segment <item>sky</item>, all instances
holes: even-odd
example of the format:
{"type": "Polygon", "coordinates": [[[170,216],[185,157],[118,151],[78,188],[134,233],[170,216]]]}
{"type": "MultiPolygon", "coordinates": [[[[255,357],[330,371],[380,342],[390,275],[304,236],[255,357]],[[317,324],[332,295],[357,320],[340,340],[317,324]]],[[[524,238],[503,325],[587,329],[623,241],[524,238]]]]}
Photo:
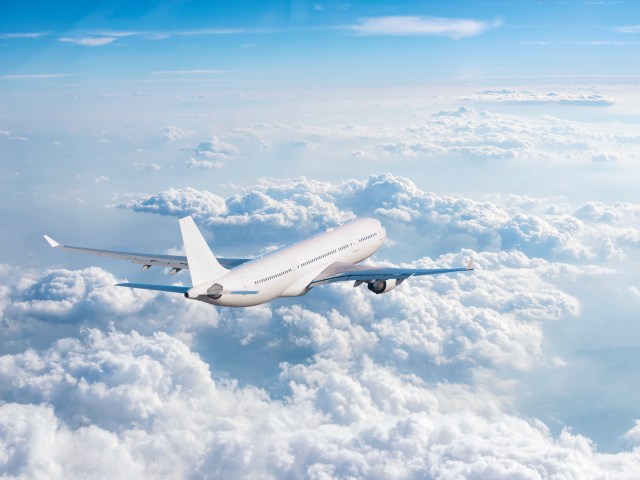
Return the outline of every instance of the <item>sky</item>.
{"type": "Polygon", "coordinates": [[[640,152],[640,14],[634,1],[420,2],[11,2],[3,2],[0,32],[0,264],[0,470],[6,478],[635,478],[640,470],[640,324],[640,192],[638,188],[640,152]],[[245,309],[218,308],[166,293],[127,290],[113,286],[122,281],[189,284],[189,274],[140,269],[128,263],[51,250],[42,237],[45,232],[62,243],[117,250],[179,254],[183,251],[176,219],[191,214],[218,256],[255,257],[355,217],[376,217],[387,227],[388,239],[371,263],[419,268],[463,266],[472,257],[477,269],[471,274],[412,279],[382,296],[351,285],[328,284],[300,297],[245,309]]]}

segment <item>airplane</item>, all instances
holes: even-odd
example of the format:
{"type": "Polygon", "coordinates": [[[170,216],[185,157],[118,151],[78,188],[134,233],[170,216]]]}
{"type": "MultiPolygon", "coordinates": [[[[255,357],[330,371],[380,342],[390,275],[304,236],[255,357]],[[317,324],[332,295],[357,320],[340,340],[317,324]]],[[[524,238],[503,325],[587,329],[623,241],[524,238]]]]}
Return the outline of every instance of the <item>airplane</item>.
{"type": "Polygon", "coordinates": [[[189,269],[192,286],[160,285],[137,283],[119,283],[117,286],[183,294],[185,298],[228,307],[245,307],[259,305],[281,297],[294,297],[304,295],[317,286],[338,281],[354,281],[354,288],[365,283],[370,291],[380,294],[393,290],[409,277],[459,272],[474,270],[472,259],[465,268],[426,269],[395,268],[357,265],[379,250],[386,238],[386,230],[378,220],[371,218],[354,219],[298,242],[253,259],[241,258],[216,258],[190,215],[179,220],[186,256],[162,255],[113,251],[60,244],[47,235],[43,236],[51,247],[125,260],[142,265],[142,269],[146,270],[154,266],[171,268],[172,274],[189,269]]]}

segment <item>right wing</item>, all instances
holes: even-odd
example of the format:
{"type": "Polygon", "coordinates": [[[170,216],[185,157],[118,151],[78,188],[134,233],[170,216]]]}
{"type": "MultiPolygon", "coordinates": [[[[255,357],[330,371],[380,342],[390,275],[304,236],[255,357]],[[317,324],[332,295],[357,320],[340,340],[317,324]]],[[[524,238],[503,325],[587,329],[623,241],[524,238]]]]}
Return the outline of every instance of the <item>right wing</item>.
{"type": "MultiPolygon", "coordinates": [[[[45,234],[44,237],[51,247],[83,253],[109,257],[124,260],[128,260],[135,264],[143,265],[144,270],[153,266],[164,267],[172,268],[172,273],[176,273],[181,270],[189,268],[186,256],[181,256],[124,252],[115,251],[65,245],[60,244],[45,234]]],[[[252,259],[230,258],[217,258],[218,262],[225,268],[232,268],[247,262],[252,259]]]]}
{"type": "Polygon", "coordinates": [[[434,275],[446,273],[463,272],[474,270],[473,260],[470,260],[467,266],[462,268],[428,269],[413,269],[369,266],[363,265],[359,265],[337,262],[326,268],[323,272],[310,282],[309,287],[341,281],[355,281],[357,285],[366,282],[371,282],[377,280],[389,280],[394,279],[400,282],[408,278],[415,276],[434,275]]]}

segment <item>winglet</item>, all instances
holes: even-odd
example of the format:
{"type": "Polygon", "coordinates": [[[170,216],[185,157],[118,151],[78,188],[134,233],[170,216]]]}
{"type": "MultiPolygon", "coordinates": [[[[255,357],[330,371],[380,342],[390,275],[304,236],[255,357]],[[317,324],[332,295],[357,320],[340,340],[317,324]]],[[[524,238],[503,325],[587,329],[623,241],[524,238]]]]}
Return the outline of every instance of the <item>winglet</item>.
{"type": "Polygon", "coordinates": [[[48,243],[51,247],[55,248],[60,246],[60,244],[47,235],[44,235],[44,238],[48,243]]]}
{"type": "Polygon", "coordinates": [[[473,258],[470,258],[469,262],[466,267],[466,269],[467,271],[474,270],[474,267],[473,258]]]}

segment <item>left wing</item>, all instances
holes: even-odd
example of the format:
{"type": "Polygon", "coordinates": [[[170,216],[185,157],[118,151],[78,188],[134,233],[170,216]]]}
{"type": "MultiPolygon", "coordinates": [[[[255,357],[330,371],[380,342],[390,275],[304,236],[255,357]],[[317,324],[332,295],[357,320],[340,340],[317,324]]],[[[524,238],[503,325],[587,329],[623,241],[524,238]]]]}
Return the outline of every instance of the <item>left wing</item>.
{"type": "Polygon", "coordinates": [[[434,275],[438,274],[469,271],[474,269],[473,261],[471,259],[469,263],[465,268],[441,269],[416,269],[394,268],[367,266],[350,264],[338,262],[331,265],[313,280],[309,284],[310,287],[340,281],[355,281],[361,283],[379,280],[386,280],[395,279],[401,281],[413,276],[434,275]]]}
{"type": "MultiPolygon", "coordinates": [[[[164,267],[168,267],[172,269],[172,273],[176,273],[181,270],[189,268],[186,256],[181,256],[154,254],[126,252],[115,251],[65,245],[60,244],[46,234],[44,237],[51,247],[83,253],[109,257],[124,260],[128,260],[135,264],[143,265],[143,269],[147,269],[153,266],[164,267]]],[[[225,268],[232,268],[250,260],[251,259],[227,258],[217,258],[218,262],[225,268]]]]}

